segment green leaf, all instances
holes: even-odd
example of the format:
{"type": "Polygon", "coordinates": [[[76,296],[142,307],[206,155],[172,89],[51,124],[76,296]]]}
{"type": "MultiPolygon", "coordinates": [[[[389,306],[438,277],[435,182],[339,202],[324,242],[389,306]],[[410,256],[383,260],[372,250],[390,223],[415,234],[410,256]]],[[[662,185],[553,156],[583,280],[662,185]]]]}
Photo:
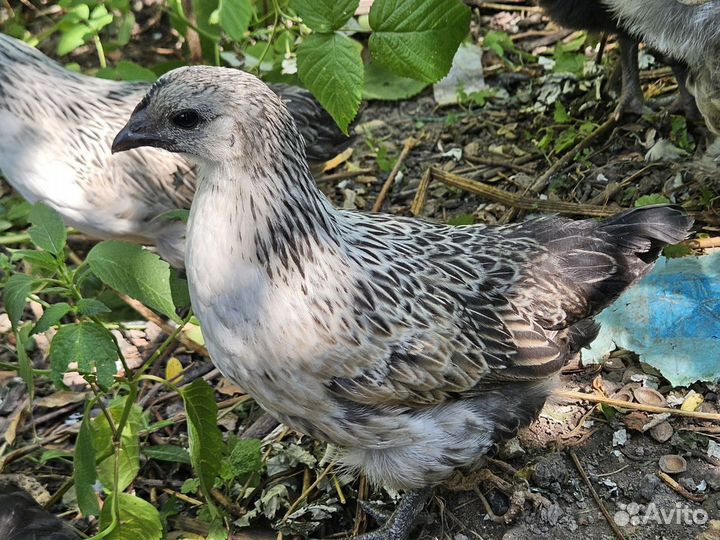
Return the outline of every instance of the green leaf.
{"type": "Polygon", "coordinates": [[[555,103],[554,120],[558,123],[569,123],[572,119],[568,113],[567,110],[561,101],[557,100],[555,103]]]}
{"type": "MultiPolygon", "coordinates": [[[[118,493],[120,523],[104,538],[108,540],[160,540],[163,536],[163,527],[158,510],[150,503],[133,495],[126,493],[118,493]]],[[[100,517],[100,530],[105,529],[112,524],[113,500],[111,496],[103,508],[100,517]]]]}
{"type": "Polygon", "coordinates": [[[62,255],[67,237],[67,231],[60,215],[58,212],[41,203],[36,203],[33,207],[29,215],[29,220],[33,225],[29,231],[30,236],[35,245],[55,255],[62,255]]]}
{"type": "Polygon", "coordinates": [[[221,475],[226,484],[241,476],[261,471],[263,465],[261,447],[261,441],[254,439],[240,439],[236,443],[227,459],[223,461],[223,465],[221,475]]]}
{"type": "Polygon", "coordinates": [[[221,0],[218,13],[220,26],[230,37],[236,41],[244,41],[253,12],[252,5],[250,0],[221,0]]]}
{"type": "Polygon", "coordinates": [[[506,58],[506,53],[515,51],[516,47],[510,36],[505,32],[490,30],[485,34],[483,41],[483,47],[494,52],[498,56],[502,58],[506,58]]]}
{"type": "Polygon", "coordinates": [[[49,328],[59,323],[63,317],[69,313],[72,309],[70,305],[64,302],[60,302],[52,305],[46,309],[32,330],[31,335],[47,331],[49,328]]]}
{"type": "MultiPolygon", "coordinates": [[[[140,468],[139,455],[139,432],[142,422],[142,409],[134,402],[131,406],[127,421],[120,437],[119,468],[118,485],[114,485],[115,454],[112,439],[112,431],[104,414],[98,415],[93,421],[93,427],[95,427],[97,452],[98,456],[111,455],[98,464],[98,478],[107,491],[121,491],[126,489],[136,477],[140,468]]],[[[108,408],[109,413],[117,427],[121,418],[127,397],[114,399],[108,408]]]]}
{"type": "Polygon", "coordinates": [[[83,322],[63,325],[52,340],[50,351],[52,377],[57,386],[62,386],[63,375],[71,362],[78,362],[78,372],[84,375],[90,375],[94,373],[101,388],[106,389],[112,384],[116,372],[117,348],[112,334],[102,325],[92,322],[83,322]]]}
{"type": "Polygon", "coordinates": [[[669,204],[670,200],[663,195],[658,193],[655,193],[642,196],[637,199],[634,204],[635,207],[639,207],[651,205],[662,204],[669,204]]]}
{"type": "Polygon", "coordinates": [[[25,274],[13,274],[6,282],[3,293],[5,308],[11,323],[14,327],[22,317],[27,298],[35,288],[35,282],[33,277],[25,274]]]}
{"type": "Polygon", "coordinates": [[[102,302],[96,299],[88,298],[84,298],[77,302],[77,310],[79,314],[89,316],[93,316],[98,315],[103,313],[107,313],[112,312],[110,308],[102,302]]]}
{"type": "Polygon", "coordinates": [[[187,414],[187,422],[189,441],[190,456],[193,467],[198,477],[202,491],[209,501],[211,501],[210,492],[219,473],[221,460],[225,451],[221,433],[217,423],[217,407],[212,389],[203,379],[196,379],[193,383],[182,389],[181,393],[187,414]]]}
{"type": "Polygon", "coordinates": [[[373,32],[369,40],[369,45],[373,58],[396,74],[431,83],[438,81],[449,72],[457,48],[468,33],[470,18],[470,9],[459,0],[425,0],[421,2],[414,0],[376,0],[372,5],[369,16],[369,22],[373,32]]]}
{"type": "Polygon", "coordinates": [[[113,22],[113,14],[108,13],[107,9],[104,5],[100,4],[93,9],[90,17],[89,24],[92,29],[97,33],[103,28],[113,22]]]}
{"type": "Polygon", "coordinates": [[[471,225],[475,223],[475,216],[472,214],[462,214],[449,219],[448,218],[447,224],[455,226],[467,225],[471,225]]]}
{"type": "Polygon", "coordinates": [[[13,252],[11,260],[14,262],[18,260],[23,260],[30,264],[35,269],[39,269],[54,270],[58,268],[59,264],[56,258],[50,253],[45,251],[31,250],[18,250],[13,252]]]}
{"type": "Polygon", "coordinates": [[[168,210],[159,214],[153,218],[153,221],[163,219],[171,221],[181,221],[187,223],[189,216],[189,209],[174,209],[172,210],[168,210]]]}
{"type": "Polygon", "coordinates": [[[179,276],[177,269],[172,269],[171,282],[171,289],[174,305],[180,308],[189,307],[191,303],[188,284],[187,280],[179,276]]]}
{"type": "Polygon", "coordinates": [[[691,247],[686,245],[680,244],[675,245],[669,245],[663,248],[662,254],[667,258],[679,258],[689,256],[693,254],[693,251],[691,247]]]}
{"type": "Polygon", "coordinates": [[[137,245],[111,240],[100,243],[91,249],[86,259],[93,272],[108,286],[135,299],[167,316],[177,322],[180,320],[175,311],[170,282],[170,266],[157,255],[137,245]]]}
{"type": "Polygon", "coordinates": [[[101,78],[114,80],[133,81],[142,81],[153,82],[157,79],[157,75],[151,70],[127,60],[121,60],[115,68],[106,68],[98,70],[96,75],[101,78]]]}
{"type": "Polygon", "coordinates": [[[306,38],[297,49],[298,63],[298,73],[301,80],[332,116],[343,131],[347,133],[349,125],[357,113],[362,96],[363,68],[360,52],[351,39],[343,35],[336,33],[332,34],[313,34],[306,38]]]}
{"type": "Polygon", "coordinates": [[[94,490],[94,486],[97,478],[96,464],[95,433],[90,416],[90,407],[87,403],[76,441],[73,462],[73,474],[78,505],[82,514],[86,516],[99,514],[99,507],[97,497],[94,490]]]}
{"type": "Polygon", "coordinates": [[[92,35],[92,29],[84,23],[77,23],[61,33],[60,37],[58,41],[56,51],[59,56],[63,56],[73,51],[79,47],[85,44],[88,37],[92,35]]]}
{"type": "Polygon", "coordinates": [[[148,457],[156,460],[173,462],[187,464],[191,464],[190,457],[186,449],[178,446],[170,445],[159,445],[142,448],[142,452],[148,457]]]}
{"type": "Polygon", "coordinates": [[[578,135],[574,127],[569,127],[561,132],[555,141],[554,150],[555,153],[560,153],[568,149],[573,147],[576,143],[578,135]]]}
{"type": "Polygon", "coordinates": [[[303,20],[304,24],[316,32],[323,33],[328,33],[339,29],[347,22],[357,9],[359,5],[359,0],[292,0],[291,6],[303,20]]]}
{"type": "Polygon", "coordinates": [[[371,62],[365,66],[363,98],[367,100],[402,100],[416,95],[429,85],[428,83],[415,80],[415,79],[399,76],[387,70],[376,62],[371,62]]]}

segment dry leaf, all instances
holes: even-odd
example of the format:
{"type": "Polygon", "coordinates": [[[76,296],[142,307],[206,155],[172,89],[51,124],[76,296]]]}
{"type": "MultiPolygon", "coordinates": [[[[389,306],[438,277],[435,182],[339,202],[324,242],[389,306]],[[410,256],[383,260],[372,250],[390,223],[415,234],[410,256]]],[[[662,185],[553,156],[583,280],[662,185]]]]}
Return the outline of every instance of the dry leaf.
{"type": "Polygon", "coordinates": [[[168,361],[166,366],[165,373],[165,379],[175,384],[179,384],[183,378],[182,373],[184,369],[180,360],[175,357],[171,357],[168,361]]]}
{"type": "Polygon", "coordinates": [[[59,391],[49,395],[39,398],[35,400],[35,405],[39,407],[52,408],[57,408],[65,406],[69,404],[84,401],[86,394],[81,392],[59,391]]]}

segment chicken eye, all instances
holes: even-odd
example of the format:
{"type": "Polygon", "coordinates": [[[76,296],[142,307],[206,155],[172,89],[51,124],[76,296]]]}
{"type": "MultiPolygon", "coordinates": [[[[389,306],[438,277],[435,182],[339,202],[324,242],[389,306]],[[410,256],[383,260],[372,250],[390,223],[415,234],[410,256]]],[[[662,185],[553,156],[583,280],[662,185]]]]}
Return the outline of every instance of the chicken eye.
{"type": "Polygon", "coordinates": [[[185,110],[176,114],[171,118],[171,122],[178,127],[185,129],[191,129],[195,127],[199,124],[201,119],[199,114],[195,111],[191,110],[185,110]]]}

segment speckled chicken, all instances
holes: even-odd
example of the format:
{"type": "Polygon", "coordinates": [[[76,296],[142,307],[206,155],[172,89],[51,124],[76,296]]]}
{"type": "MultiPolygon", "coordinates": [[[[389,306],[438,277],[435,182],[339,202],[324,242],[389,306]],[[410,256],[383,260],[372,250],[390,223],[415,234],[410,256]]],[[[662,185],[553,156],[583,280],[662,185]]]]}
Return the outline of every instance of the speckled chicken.
{"type": "Polygon", "coordinates": [[[297,430],[338,446],[343,465],[363,472],[372,482],[409,491],[391,519],[380,529],[362,536],[364,540],[404,539],[432,486],[448,478],[455,468],[475,465],[495,442],[515,433],[537,415],[568,356],[590,337],[588,320],[650,269],[663,246],[684,239],[692,221],[677,207],[645,207],[626,212],[602,223],[549,217],[507,226],[449,226],[408,218],[335,209],[317,188],[306,164],[302,139],[282,102],[256,77],[224,68],[188,67],[168,73],[155,84],[113,142],[113,152],[148,145],[186,154],[199,165],[199,182],[188,225],[186,268],[192,301],[214,363],[280,421],[297,430]]]}
{"type": "Polygon", "coordinates": [[[16,486],[10,485],[0,485],[0,539],[5,540],[78,540],[78,536],[68,528],[56,516],[45,510],[24,490],[16,486]]]}
{"type": "MultiPolygon", "coordinates": [[[[610,8],[604,4],[603,0],[538,0],[539,4],[546,12],[549,17],[562,26],[573,29],[599,33],[617,34],[619,45],[621,76],[621,92],[616,110],[616,115],[626,112],[641,114],[645,113],[643,93],[640,84],[638,57],[638,40],[620,24],[610,8]]],[[[670,64],[677,79],[679,95],[672,109],[683,110],[691,118],[699,117],[694,102],[686,87],[687,68],[682,62],[671,59],[670,64]]]]}
{"type": "MultiPolygon", "coordinates": [[[[70,71],[23,42],[0,33],[0,172],[23,197],[31,202],[42,201],[60,212],[66,223],[91,236],[102,238],[117,238],[156,246],[161,255],[177,267],[183,262],[185,224],[181,222],[156,217],[167,211],[190,206],[196,183],[194,168],[181,156],[150,148],[112,156],[109,149],[113,137],[127,120],[134,107],[151,86],[147,83],[116,82],[84,76],[70,71]]],[[[285,85],[272,85],[273,90],[281,96],[296,121],[309,149],[307,156],[312,163],[321,163],[333,157],[350,144],[351,139],[343,135],[330,116],[305,89],[285,85]]]]}

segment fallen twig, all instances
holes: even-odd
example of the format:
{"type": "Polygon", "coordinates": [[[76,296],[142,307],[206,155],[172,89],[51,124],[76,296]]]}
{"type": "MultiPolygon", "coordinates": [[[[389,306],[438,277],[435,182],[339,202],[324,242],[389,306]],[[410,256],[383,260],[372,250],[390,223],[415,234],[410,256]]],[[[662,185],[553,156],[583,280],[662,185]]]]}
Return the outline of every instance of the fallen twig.
{"type": "Polygon", "coordinates": [[[696,502],[702,502],[706,499],[706,495],[694,494],[691,493],[667,474],[661,471],[657,471],[657,476],[662,480],[674,491],[689,500],[696,502]]]}
{"type": "Polygon", "coordinates": [[[393,185],[403,163],[411,151],[418,142],[415,138],[409,137],[405,141],[401,152],[394,166],[382,187],[380,192],[372,208],[372,212],[379,212],[389,192],[393,185]]]}
{"type": "Polygon", "coordinates": [[[712,237],[710,238],[700,238],[687,240],[681,243],[693,249],[720,248],[720,237],[712,237]]]}
{"type": "MultiPolygon", "coordinates": [[[[612,208],[590,204],[545,200],[527,197],[491,186],[485,183],[432,167],[430,169],[432,177],[452,186],[477,194],[490,200],[516,209],[552,213],[563,215],[574,215],[588,217],[607,217],[628,209],[622,207],[612,208]]],[[[716,216],[706,212],[689,211],[688,214],[701,221],[708,223],[720,223],[720,216],[716,216]]],[[[421,193],[420,188],[412,205],[413,212],[417,209],[421,210],[425,200],[419,197],[425,195],[427,191],[421,193]]]]}
{"type": "Polygon", "coordinates": [[[617,525],[600,498],[585,471],[579,459],[574,451],[570,450],[569,454],[574,464],[584,482],[588,488],[592,496],[615,535],[621,540],[625,540],[625,537],[617,525]]]}
{"type": "Polygon", "coordinates": [[[607,207],[568,202],[544,200],[525,197],[488,185],[484,183],[447,172],[433,167],[431,171],[432,177],[442,181],[449,185],[463,189],[482,196],[488,199],[517,209],[546,212],[570,215],[578,215],[594,217],[604,217],[614,214],[618,211],[607,207]]]}
{"type": "Polygon", "coordinates": [[[491,158],[476,156],[466,156],[465,160],[475,164],[479,164],[516,170],[528,174],[533,174],[536,172],[533,168],[525,166],[514,161],[509,161],[496,158],[491,158]]]}
{"type": "Polygon", "coordinates": [[[687,411],[679,409],[642,404],[609,398],[603,397],[596,394],[590,394],[581,392],[562,390],[558,390],[553,393],[556,396],[576,400],[580,400],[609,405],[618,408],[637,410],[653,413],[662,413],[715,422],[720,422],[720,414],[695,411],[687,411]]]}
{"type": "Polygon", "coordinates": [[[295,510],[310,494],[320,483],[334,466],[336,462],[333,460],[317,477],[315,481],[306,488],[301,494],[290,506],[281,521],[281,523],[286,522],[289,517],[295,510]]]}

